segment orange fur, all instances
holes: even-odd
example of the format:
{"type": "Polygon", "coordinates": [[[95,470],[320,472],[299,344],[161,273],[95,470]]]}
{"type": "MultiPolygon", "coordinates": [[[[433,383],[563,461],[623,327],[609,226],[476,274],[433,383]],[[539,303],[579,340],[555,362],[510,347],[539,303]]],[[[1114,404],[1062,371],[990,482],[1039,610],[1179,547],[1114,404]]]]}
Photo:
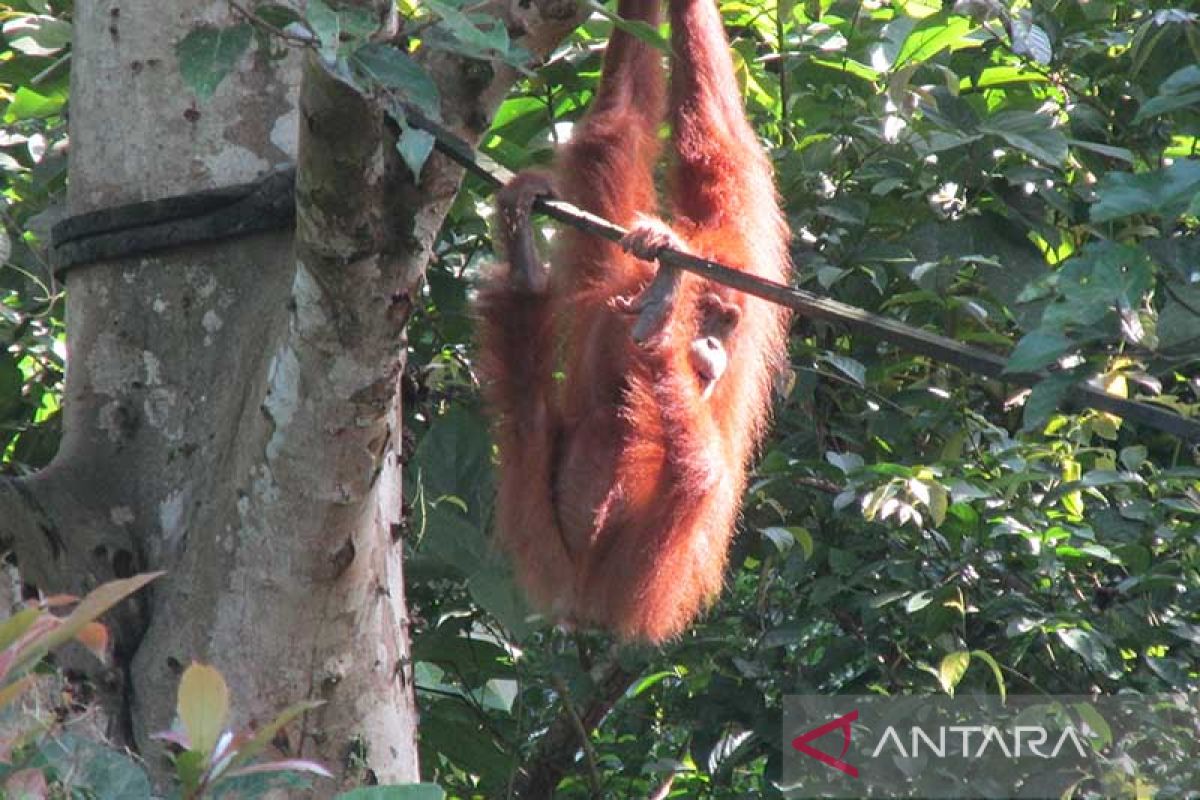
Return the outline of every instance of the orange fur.
{"type": "MultiPolygon", "coordinates": [[[[639,221],[658,207],[652,174],[667,94],[657,51],[617,30],[608,45],[601,83],[588,113],[559,155],[552,175],[518,175],[501,196],[501,238],[511,261],[480,291],[480,370],[501,453],[496,533],[533,602],[559,620],[605,627],[623,638],[657,642],[678,634],[719,591],[749,463],[768,423],[771,379],[786,353],[786,314],[778,307],[684,273],[668,315],[644,343],[630,336],[636,317],[620,309],[654,277],[654,267],[618,246],[570,229],[560,234],[548,279],[528,257],[528,198],[551,187],[562,199],[635,230],[625,244],[633,249],[661,240],[663,226],[639,221]],[[714,296],[742,313],[731,331],[720,336],[729,364],[708,395],[688,348],[706,332],[714,296]]],[[[669,177],[671,233],[686,250],[775,281],[788,280],[787,229],[778,208],[769,163],[744,115],[726,39],[714,0],[670,0],[673,59],[669,96],[674,156],[669,177]]],[[[660,0],[620,0],[620,14],[657,25],[660,0]]]]}

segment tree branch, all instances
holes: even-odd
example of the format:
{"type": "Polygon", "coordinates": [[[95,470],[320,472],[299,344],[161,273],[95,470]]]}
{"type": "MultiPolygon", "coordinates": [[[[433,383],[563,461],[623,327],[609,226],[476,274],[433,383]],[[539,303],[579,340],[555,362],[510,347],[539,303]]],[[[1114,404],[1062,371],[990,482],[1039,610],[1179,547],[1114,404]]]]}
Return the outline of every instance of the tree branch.
{"type": "MultiPolygon", "coordinates": [[[[1047,370],[1033,373],[1006,372],[1007,357],[978,348],[800,289],[775,283],[720,263],[666,247],[659,252],[659,264],[692,272],[715,282],[786,307],[811,318],[841,324],[853,330],[963,370],[1014,385],[1032,387],[1053,374],[1047,370]]],[[[1165,432],[1190,442],[1200,442],[1200,422],[1148,403],[1118,397],[1081,382],[1072,388],[1067,396],[1075,405],[1100,410],[1165,432]]],[[[437,149],[495,188],[510,180],[511,174],[475,155],[470,145],[414,108],[408,110],[411,124],[434,134],[437,149]]],[[[558,221],[612,242],[619,242],[629,233],[626,229],[563,201],[539,198],[533,208],[558,221]]]]}
{"type": "MultiPolygon", "coordinates": [[[[541,738],[536,752],[528,767],[514,780],[514,793],[517,797],[534,799],[552,797],[556,786],[571,769],[581,748],[588,754],[591,748],[588,738],[640,673],[625,669],[618,657],[618,651],[614,647],[605,661],[592,670],[595,681],[595,689],[587,704],[577,709],[562,687],[557,687],[565,708],[541,738]]],[[[594,754],[590,754],[588,770],[594,770],[594,754]]],[[[589,776],[590,782],[595,780],[594,774],[589,776]]]]}

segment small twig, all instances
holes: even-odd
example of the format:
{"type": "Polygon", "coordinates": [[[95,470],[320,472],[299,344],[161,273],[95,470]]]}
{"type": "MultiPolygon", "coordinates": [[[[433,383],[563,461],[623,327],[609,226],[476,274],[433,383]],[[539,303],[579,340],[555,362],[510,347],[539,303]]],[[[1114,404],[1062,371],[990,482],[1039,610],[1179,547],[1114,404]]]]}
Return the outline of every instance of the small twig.
{"type": "Polygon", "coordinates": [[[29,82],[31,86],[36,86],[40,84],[44,81],[51,75],[64,65],[70,63],[72,53],[68,52],[63,55],[31,78],[29,82]]]}

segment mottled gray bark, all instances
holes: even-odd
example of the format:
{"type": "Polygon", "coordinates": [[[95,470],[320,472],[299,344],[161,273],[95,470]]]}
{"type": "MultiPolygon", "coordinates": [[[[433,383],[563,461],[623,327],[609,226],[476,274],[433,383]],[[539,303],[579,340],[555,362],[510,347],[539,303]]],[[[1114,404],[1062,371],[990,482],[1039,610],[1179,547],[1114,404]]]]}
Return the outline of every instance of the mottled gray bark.
{"type": "MultiPolygon", "coordinates": [[[[208,101],[198,102],[180,80],[173,45],[197,24],[228,24],[230,8],[221,0],[98,0],[76,6],[71,113],[70,212],[76,214],[114,205],[246,182],[299,155],[297,228],[82,267],[71,272],[68,287],[68,367],[62,448],[50,467],[29,479],[0,483],[0,539],[15,543],[24,579],[51,590],[82,592],[104,580],[154,568],[169,572],[115,620],[119,668],[105,679],[117,735],[128,735],[156,767],[163,755],[147,735],[171,725],[177,677],[192,659],[216,664],[232,686],[237,725],[266,721],[287,704],[306,698],[328,701],[304,720],[286,750],[325,762],[347,785],[370,776],[387,783],[417,779],[415,723],[398,530],[401,515],[399,373],[403,366],[403,326],[438,229],[457,188],[460,172],[435,155],[417,187],[395,154],[394,141],[381,114],[298,53],[278,63],[248,54],[208,101]]],[[[464,137],[475,142],[515,75],[508,69],[437,55],[426,61],[445,98],[444,119],[464,137]]],[[[544,54],[578,19],[577,5],[547,0],[540,6],[499,8],[532,51],[544,54]]]]}

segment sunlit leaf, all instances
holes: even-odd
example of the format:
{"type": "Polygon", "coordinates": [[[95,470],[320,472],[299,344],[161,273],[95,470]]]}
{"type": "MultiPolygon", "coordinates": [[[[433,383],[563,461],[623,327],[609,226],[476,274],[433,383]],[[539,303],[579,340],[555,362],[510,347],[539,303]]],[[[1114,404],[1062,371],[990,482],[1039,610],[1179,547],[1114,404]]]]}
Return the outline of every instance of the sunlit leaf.
{"type": "Polygon", "coordinates": [[[178,688],[177,713],[190,741],[192,750],[205,756],[212,753],[218,739],[224,730],[229,710],[229,690],[221,673],[213,667],[193,662],[184,672],[178,688]]]}
{"type": "Polygon", "coordinates": [[[968,17],[941,13],[925,18],[912,29],[894,60],[891,68],[895,70],[911,62],[920,63],[928,60],[943,50],[961,41],[965,35],[976,26],[968,17]]]}
{"type": "Polygon", "coordinates": [[[939,663],[938,675],[943,691],[952,696],[956,688],[970,665],[971,655],[969,651],[958,651],[947,655],[939,663]]]}

